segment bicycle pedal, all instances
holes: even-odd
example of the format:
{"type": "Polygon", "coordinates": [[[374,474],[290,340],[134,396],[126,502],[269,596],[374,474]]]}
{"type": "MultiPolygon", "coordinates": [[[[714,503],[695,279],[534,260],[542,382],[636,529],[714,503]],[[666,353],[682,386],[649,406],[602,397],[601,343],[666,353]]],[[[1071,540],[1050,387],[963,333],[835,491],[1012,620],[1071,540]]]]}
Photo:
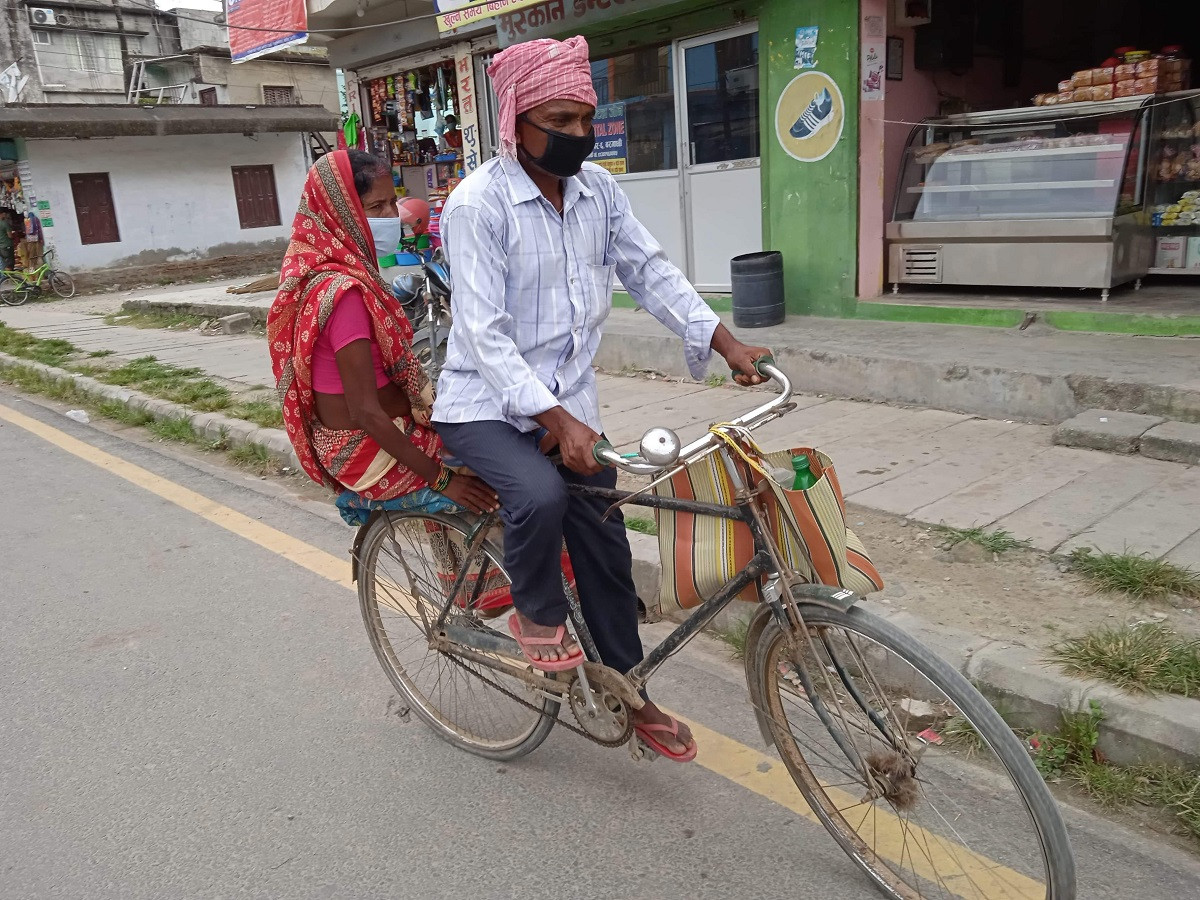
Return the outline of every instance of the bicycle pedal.
{"type": "Polygon", "coordinates": [[[635,737],[630,743],[630,748],[631,756],[635,762],[642,762],[651,763],[657,759],[659,754],[639,737],[635,737]]]}

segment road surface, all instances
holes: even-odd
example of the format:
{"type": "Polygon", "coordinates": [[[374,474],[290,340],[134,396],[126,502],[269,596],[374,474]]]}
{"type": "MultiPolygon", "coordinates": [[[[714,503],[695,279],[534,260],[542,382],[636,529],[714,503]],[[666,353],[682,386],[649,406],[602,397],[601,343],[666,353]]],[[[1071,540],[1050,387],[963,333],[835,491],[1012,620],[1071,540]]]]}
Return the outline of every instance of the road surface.
{"type": "MultiPolygon", "coordinates": [[[[666,666],[653,684],[658,699],[716,734],[695,765],[633,764],[625,750],[606,750],[558,729],[534,755],[505,765],[474,758],[442,743],[401,705],[371,653],[349,582],[348,546],[352,533],[330,511],[266,482],[65,418],[62,413],[0,388],[0,478],[5,522],[0,711],[0,897],[5,898],[578,898],[869,898],[877,895],[821,828],[797,812],[798,796],[784,781],[753,776],[780,768],[753,730],[738,669],[709,648],[690,648],[666,666]]],[[[1200,896],[1200,864],[1181,851],[1081,810],[1066,811],[1080,867],[1080,898],[1200,896]]]]}

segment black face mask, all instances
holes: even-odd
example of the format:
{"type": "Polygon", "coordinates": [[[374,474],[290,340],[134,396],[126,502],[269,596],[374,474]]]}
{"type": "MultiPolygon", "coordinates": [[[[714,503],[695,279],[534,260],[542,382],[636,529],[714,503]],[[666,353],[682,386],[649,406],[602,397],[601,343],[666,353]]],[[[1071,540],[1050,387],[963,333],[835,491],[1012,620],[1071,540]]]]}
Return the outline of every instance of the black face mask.
{"type": "Polygon", "coordinates": [[[522,121],[545,134],[548,138],[546,149],[540,156],[534,157],[525,150],[523,146],[519,148],[521,154],[531,163],[549,174],[562,178],[570,177],[579,173],[583,163],[593,150],[595,145],[595,133],[593,128],[584,136],[578,137],[540,127],[524,117],[522,121]]]}

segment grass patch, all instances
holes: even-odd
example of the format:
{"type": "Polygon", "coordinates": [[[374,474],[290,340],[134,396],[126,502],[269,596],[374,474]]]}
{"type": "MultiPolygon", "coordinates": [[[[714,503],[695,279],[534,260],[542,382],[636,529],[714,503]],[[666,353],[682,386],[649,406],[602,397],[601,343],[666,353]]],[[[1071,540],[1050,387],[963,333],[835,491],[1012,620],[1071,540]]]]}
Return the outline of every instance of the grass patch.
{"type": "Polygon", "coordinates": [[[737,619],[733,625],[727,628],[714,628],[714,634],[727,645],[730,657],[735,660],[743,660],[745,656],[747,639],[749,627],[749,619],[737,619]]]}
{"type": "Polygon", "coordinates": [[[79,351],[76,346],[67,341],[59,339],[46,339],[38,338],[25,332],[13,329],[0,322],[0,351],[55,367],[61,367],[68,358],[79,351]]]}
{"type": "Polygon", "coordinates": [[[1050,648],[1050,656],[1069,674],[1100,678],[1126,690],[1150,692],[1162,691],[1188,697],[1200,697],[1200,640],[1184,641],[1162,624],[1153,623],[1134,626],[1104,627],[1081,636],[1064,640],[1050,648]]]}
{"type": "Polygon", "coordinates": [[[118,386],[131,387],[203,412],[212,412],[226,409],[233,404],[233,397],[229,389],[208,378],[203,371],[197,368],[183,368],[160,362],[153,356],[142,357],[98,375],[98,380],[118,386]]]}
{"type": "Polygon", "coordinates": [[[939,733],[946,743],[955,749],[962,751],[969,759],[987,747],[986,743],[968,719],[962,716],[955,716],[947,721],[939,733]]]}
{"type": "Polygon", "coordinates": [[[130,312],[112,313],[104,316],[104,324],[133,327],[141,329],[153,328],[171,330],[186,330],[199,327],[209,320],[207,317],[181,312],[154,310],[139,310],[130,312]]]}
{"type": "Polygon", "coordinates": [[[252,422],[260,427],[267,428],[283,428],[283,419],[281,407],[278,402],[270,400],[256,400],[242,403],[227,409],[229,415],[252,422]]]}
{"type": "Polygon", "coordinates": [[[631,517],[625,519],[625,525],[628,530],[652,536],[657,536],[658,530],[656,522],[652,519],[637,517],[631,517]]]}
{"type": "Polygon", "coordinates": [[[1030,546],[1030,539],[1016,539],[1008,530],[998,529],[989,532],[982,528],[961,529],[943,524],[933,526],[933,531],[942,538],[945,545],[950,548],[965,542],[976,544],[988,552],[998,554],[1030,546]]]}
{"type": "Polygon", "coordinates": [[[1095,552],[1090,548],[1078,548],[1069,556],[1072,568],[1101,590],[1126,594],[1136,599],[1159,599],[1173,595],[1200,600],[1200,573],[1144,554],[1119,554],[1095,552]]]}
{"type": "Polygon", "coordinates": [[[99,350],[88,352],[88,358],[104,358],[113,355],[115,351],[104,349],[106,350],[99,350]]]}
{"type": "Polygon", "coordinates": [[[183,443],[199,443],[199,437],[188,420],[181,418],[168,418],[164,419],[156,419],[146,423],[146,428],[162,440],[183,443]]]}
{"type": "Polygon", "coordinates": [[[135,409],[117,400],[105,400],[95,404],[95,411],[105,417],[132,426],[143,427],[154,421],[154,417],[145,411],[135,409]]]}
{"type": "Polygon", "coordinates": [[[728,378],[724,374],[713,373],[706,376],[704,383],[709,387],[713,388],[724,386],[728,378]]]}
{"type": "Polygon", "coordinates": [[[255,444],[243,444],[227,452],[229,458],[238,465],[260,475],[278,474],[279,466],[263,446],[255,444]]]}
{"type": "Polygon", "coordinates": [[[1037,732],[1030,739],[1035,764],[1047,780],[1070,783],[1104,806],[1121,807],[1135,803],[1160,807],[1174,816],[1180,830],[1200,841],[1200,771],[1165,765],[1145,765],[1123,766],[1109,764],[1098,750],[1099,727],[1105,716],[1100,704],[1093,700],[1085,712],[1064,712],[1058,730],[1052,733],[1037,732]]]}

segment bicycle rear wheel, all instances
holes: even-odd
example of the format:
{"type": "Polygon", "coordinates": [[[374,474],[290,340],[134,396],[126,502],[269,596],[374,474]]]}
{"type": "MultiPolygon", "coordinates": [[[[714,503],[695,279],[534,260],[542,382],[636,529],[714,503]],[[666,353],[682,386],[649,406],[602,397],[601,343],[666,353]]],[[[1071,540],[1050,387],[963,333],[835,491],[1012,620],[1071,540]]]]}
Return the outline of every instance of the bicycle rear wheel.
{"type": "Polygon", "coordinates": [[[756,647],[756,670],[766,718],[783,761],[818,820],[886,896],[897,898],[1041,898],[1067,900],[1075,897],[1074,861],[1061,815],[1023,745],[1001,717],[963,676],[896,627],[856,607],[847,612],[801,605],[809,636],[797,632],[793,649],[777,624],[768,625],[756,647]]]}
{"type": "MultiPolygon", "coordinates": [[[[412,708],[441,738],[471,753],[495,760],[509,760],[531,752],[546,739],[556,720],[560,704],[535,691],[520,680],[465,659],[450,656],[429,646],[430,632],[463,564],[469,526],[457,516],[437,513],[402,512],[376,518],[360,547],[359,594],[362,614],[375,653],[394,686],[409,702],[412,708]]],[[[510,589],[497,549],[486,544],[469,568],[468,585],[482,581],[472,609],[453,608],[446,624],[485,630],[495,615],[494,602],[510,589]]]]}
{"type": "Polygon", "coordinates": [[[31,293],[25,288],[24,283],[7,275],[0,275],[0,301],[9,306],[18,306],[24,304],[28,299],[31,293]]]}
{"type": "Polygon", "coordinates": [[[65,272],[54,270],[49,273],[49,283],[52,290],[61,298],[68,299],[74,296],[76,288],[72,278],[65,272]]]}

